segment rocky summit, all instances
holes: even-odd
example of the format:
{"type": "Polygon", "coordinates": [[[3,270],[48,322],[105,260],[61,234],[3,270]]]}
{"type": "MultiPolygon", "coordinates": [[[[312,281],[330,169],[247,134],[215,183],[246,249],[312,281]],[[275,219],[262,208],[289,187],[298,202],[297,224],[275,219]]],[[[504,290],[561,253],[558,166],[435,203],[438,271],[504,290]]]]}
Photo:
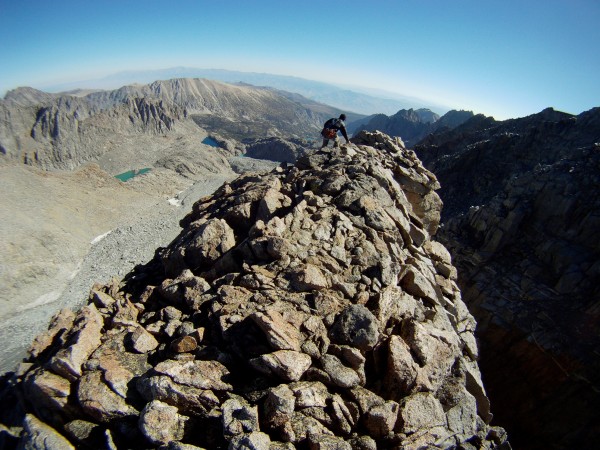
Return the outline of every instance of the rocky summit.
{"type": "Polygon", "coordinates": [[[474,319],[463,303],[448,250],[433,239],[439,224],[441,206],[436,178],[401,141],[379,133],[361,132],[345,147],[307,152],[292,166],[283,165],[266,174],[245,174],[198,201],[181,223],[182,233],[168,246],[157,250],[154,259],[112,284],[93,286],[88,304],[76,312],[62,310],[52,319],[47,332],[35,338],[26,361],[3,381],[1,438],[7,448],[152,448],[175,449],[216,448],[247,449],[510,448],[504,429],[490,425],[492,414],[479,371],[474,319]]]}

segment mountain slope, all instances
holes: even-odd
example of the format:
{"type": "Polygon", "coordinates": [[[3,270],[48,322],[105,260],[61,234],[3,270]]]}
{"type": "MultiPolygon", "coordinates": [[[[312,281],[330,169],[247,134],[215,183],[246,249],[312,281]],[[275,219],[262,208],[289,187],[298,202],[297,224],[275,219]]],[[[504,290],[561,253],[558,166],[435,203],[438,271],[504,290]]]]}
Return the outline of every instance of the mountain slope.
{"type": "Polygon", "coordinates": [[[504,182],[516,174],[531,171],[536,165],[551,163],[569,155],[576,148],[589,146],[600,140],[595,122],[598,114],[597,109],[575,116],[548,108],[539,113],[523,118],[496,122],[493,118],[478,115],[452,130],[432,134],[420,142],[415,148],[427,167],[436,173],[446,190],[444,217],[451,217],[465,212],[471,206],[484,204],[497,192],[504,182]]]}
{"type": "Polygon", "coordinates": [[[478,320],[478,337],[482,345],[481,364],[498,420],[506,426],[513,443],[521,448],[544,449],[594,448],[600,433],[597,411],[600,406],[600,359],[596,351],[600,343],[600,264],[600,247],[596,235],[600,225],[600,107],[575,116],[548,109],[528,117],[500,122],[479,115],[451,131],[431,135],[417,146],[417,153],[439,177],[444,208],[440,239],[452,250],[464,299],[478,320]]]}

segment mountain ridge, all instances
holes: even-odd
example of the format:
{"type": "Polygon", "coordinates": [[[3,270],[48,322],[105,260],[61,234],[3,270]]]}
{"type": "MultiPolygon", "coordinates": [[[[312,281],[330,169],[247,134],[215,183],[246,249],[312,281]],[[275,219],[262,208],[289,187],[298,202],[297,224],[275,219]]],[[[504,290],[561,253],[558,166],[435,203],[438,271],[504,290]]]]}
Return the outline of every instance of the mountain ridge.
{"type": "Polygon", "coordinates": [[[356,120],[349,124],[349,129],[354,133],[362,130],[371,131],[379,130],[391,136],[396,136],[402,138],[407,145],[412,146],[430,134],[440,130],[453,129],[470,118],[474,115],[472,111],[460,111],[452,110],[441,116],[428,109],[420,109],[416,110],[410,109],[403,109],[390,116],[383,114],[378,114],[360,119],[356,120]]]}
{"type": "MultiPolygon", "coordinates": [[[[547,108],[530,116],[502,121],[471,112],[451,111],[433,122],[440,127],[428,133],[414,148],[428,170],[434,171],[441,184],[440,195],[444,204],[439,238],[452,252],[463,297],[478,318],[478,337],[482,342],[481,368],[489,374],[491,403],[499,405],[498,418],[515,437],[515,444],[542,449],[587,448],[597,438],[598,423],[593,420],[600,401],[596,395],[598,366],[593,352],[598,342],[597,287],[599,250],[594,239],[600,207],[597,203],[600,107],[574,115],[547,108]]],[[[114,148],[86,159],[68,150],[93,145],[98,136],[109,143],[111,138],[135,149],[138,164],[150,163],[154,171],[139,178],[139,183],[154,183],[161,170],[177,173],[190,182],[198,175],[231,169],[230,160],[245,151],[289,163],[294,159],[312,161],[307,153],[299,150],[308,142],[289,136],[298,130],[289,123],[301,123],[310,134],[320,128],[318,117],[336,116],[339,111],[272,88],[237,85],[222,91],[223,102],[215,100],[222,94],[213,83],[174,80],[150,85],[127,86],[120,90],[59,96],[27,88],[11,92],[1,104],[0,148],[4,164],[9,149],[3,136],[13,134],[20,145],[55,142],[62,153],[40,153],[42,157],[66,168],[97,159],[99,165],[114,172],[134,155],[114,148]],[[276,113],[269,105],[287,107],[281,130],[273,126],[276,113]],[[249,111],[240,111],[240,93],[252,93],[249,111]],[[202,100],[183,93],[200,88],[207,90],[202,100]],[[209,134],[218,147],[209,147],[197,142],[209,134]],[[49,103],[43,107],[31,106],[39,95],[49,103]],[[86,94],[98,100],[93,106],[85,105],[86,94]],[[259,98],[274,99],[274,103],[260,102],[259,98]]],[[[416,115],[400,111],[395,115],[411,124],[431,125],[416,115]]],[[[240,218],[257,211],[241,208],[231,217],[240,226],[240,218]]],[[[387,146],[388,137],[372,143],[374,155],[387,146]]],[[[352,211],[371,211],[367,199],[353,206],[352,211]]],[[[402,131],[388,142],[398,147],[408,134],[402,131]]],[[[422,209],[437,208],[434,203],[422,202],[422,209]]],[[[240,168],[254,165],[239,158],[240,168]]],[[[399,168],[395,174],[411,185],[399,168]]],[[[272,200],[260,214],[269,214],[272,200]]],[[[411,239],[419,238],[420,223],[411,239]]],[[[364,169],[351,169],[352,174],[362,174],[364,169]]],[[[341,180],[349,174],[342,170],[338,174],[341,180]]]]}
{"type": "Polygon", "coordinates": [[[355,112],[361,114],[371,114],[380,112],[392,114],[400,109],[429,107],[441,111],[447,111],[451,108],[408,96],[387,92],[349,87],[341,87],[334,84],[300,78],[300,77],[251,72],[243,72],[219,69],[204,69],[179,67],[165,69],[142,71],[129,71],[121,72],[99,79],[46,87],[53,92],[62,92],[77,89],[95,87],[112,90],[121,86],[135,83],[148,84],[156,80],[162,80],[176,78],[204,78],[231,83],[248,83],[257,87],[266,86],[290,92],[294,92],[321,103],[329,104],[347,112],[355,112]]]}
{"type": "Polygon", "coordinates": [[[311,137],[317,138],[323,121],[333,114],[340,114],[339,110],[307,100],[302,105],[297,98],[290,99],[271,89],[228,84],[207,80],[178,79],[154,82],[150,84],[125,86],[115,90],[89,93],[84,96],[49,94],[29,88],[22,88],[9,92],[4,100],[0,101],[0,113],[4,119],[0,123],[0,147],[4,155],[11,159],[48,168],[73,168],[87,161],[94,161],[115,146],[113,132],[126,136],[141,134],[164,134],[179,130],[183,133],[193,133],[194,127],[220,132],[223,136],[238,137],[243,136],[247,139],[272,136],[311,137]]]}

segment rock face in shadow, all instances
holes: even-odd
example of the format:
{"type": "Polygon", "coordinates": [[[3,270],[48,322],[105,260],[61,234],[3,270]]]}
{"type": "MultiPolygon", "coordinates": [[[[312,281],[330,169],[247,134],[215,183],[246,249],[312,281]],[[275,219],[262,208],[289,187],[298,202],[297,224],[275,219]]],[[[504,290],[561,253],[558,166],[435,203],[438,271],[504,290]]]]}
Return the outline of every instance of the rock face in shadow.
{"type": "Polygon", "coordinates": [[[246,156],[259,159],[263,159],[280,162],[291,163],[293,164],[298,158],[300,156],[305,154],[306,142],[298,140],[288,140],[280,138],[265,138],[254,142],[246,146],[246,156]]]}
{"type": "Polygon", "coordinates": [[[377,114],[349,123],[348,128],[351,133],[355,133],[361,130],[369,131],[373,131],[377,130],[392,136],[400,137],[410,148],[431,133],[453,129],[473,117],[473,112],[461,110],[462,111],[453,110],[448,112],[441,117],[428,109],[402,109],[395,114],[390,116],[383,114],[377,114]]]}
{"type": "Polygon", "coordinates": [[[506,427],[515,446],[534,449],[594,448],[600,436],[600,423],[597,412],[600,405],[600,360],[598,356],[600,308],[600,247],[597,232],[600,228],[600,108],[574,116],[548,109],[529,117],[502,122],[479,117],[444,135],[432,136],[416,149],[440,179],[445,221],[438,238],[451,250],[459,275],[459,283],[465,300],[478,322],[477,334],[482,346],[480,364],[497,419],[506,427]]]}
{"type": "Polygon", "coordinates": [[[34,341],[29,358],[10,379],[4,380],[5,410],[3,432],[7,442],[27,447],[39,433],[47,433],[54,441],[68,440],[75,448],[251,448],[255,449],[510,448],[504,430],[490,425],[492,415],[477,363],[478,350],[474,335],[475,321],[463,303],[448,251],[432,238],[438,227],[441,205],[436,177],[422,166],[415,154],[384,134],[363,132],[353,139],[353,145],[313,152],[301,157],[293,167],[278,168],[269,173],[242,176],[199,201],[182,221],[182,232],[168,247],[158,249],[154,260],[130,273],[121,283],[93,287],[88,305],[78,312],[60,311],[45,334],[34,341]]]}

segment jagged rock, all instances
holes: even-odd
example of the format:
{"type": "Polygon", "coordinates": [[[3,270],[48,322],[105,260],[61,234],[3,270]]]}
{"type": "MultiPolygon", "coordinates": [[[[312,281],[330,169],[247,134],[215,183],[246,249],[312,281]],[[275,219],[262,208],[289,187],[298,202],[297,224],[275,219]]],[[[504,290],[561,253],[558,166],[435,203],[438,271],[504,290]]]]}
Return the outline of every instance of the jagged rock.
{"type": "Polygon", "coordinates": [[[125,326],[126,327],[136,323],[139,311],[131,302],[125,299],[115,301],[115,306],[116,310],[114,314],[111,319],[111,326],[114,328],[121,326],[125,326]]]}
{"type": "Polygon", "coordinates": [[[353,438],[349,440],[352,449],[361,450],[377,450],[377,445],[375,440],[369,436],[358,436],[360,437],[353,438]]]}
{"type": "Polygon", "coordinates": [[[291,205],[291,199],[282,193],[277,189],[268,189],[265,193],[258,205],[257,215],[256,216],[257,220],[261,220],[266,223],[273,217],[277,210],[283,207],[287,207],[291,205]]]}
{"type": "Polygon", "coordinates": [[[40,416],[44,417],[46,414],[40,412],[40,408],[50,410],[51,414],[56,414],[67,407],[68,398],[71,393],[71,383],[66,379],[51,372],[38,368],[28,373],[25,379],[26,390],[28,396],[36,407],[40,416]]]}
{"type": "Polygon", "coordinates": [[[270,389],[264,404],[265,415],[268,419],[269,426],[277,427],[282,426],[290,420],[295,408],[296,399],[292,390],[287,385],[283,384],[271,389],[270,389]]]}
{"type": "Polygon", "coordinates": [[[85,420],[77,419],[65,424],[65,432],[75,443],[85,447],[98,448],[103,447],[105,440],[104,429],[99,425],[85,420]]]}
{"type": "Polygon", "coordinates": [[[25,450],[62,449],[67,450],[75,448],[68,440],[54,429],[32,415],[28,414],[24,420],[24,429],[18,448],[25,450]]]}
{"type": "Polygon", "coordinates": [[[492,448],[500,433],[489,434],[490,408],[475,359],[474,323],[452,279],[453,268],[447,251],[430,240],[439,222],[436,180],[400,142],[379,133],[361,133],[350,146],[306,153],[294,167],[280,167],[265,175],[244,175],[197,202],[182,223],[183,230],[170,246],[158,250],[154,259],[118,284],[95,289],[110,296],[92,294],[91,304],[73,325],[61,325],[57,331],[69,338],[39,349],[15,387],[35,414],[60,410],[53,426],[82,443],[99,433],[94,425],[74,422],[92,419],[101,424],[104,447],[131,446],[182,448],[187,445],[208,448],[415,448],[439,445],[444,448],[465,446],[477,441],[481,448],[492,448]],[[46,365],[74,347],[78,352],[67,377],[46,365]],[[79,348],[83,339],[73,339],[88,332],[92,344],[79,348]]]}
{"type": "Polygon", "coordinates": [[[401,285],[406,291],[408,293],[414,296],[427,299],[435,303],[438,301],[438,295],[432,283],[415,268],[409,266],[406,270],[401,280],[401,285]]]}
{"type": "Polygon", "coordinates": [[[233,231],[225,221],[216,219],[212,219],[201,225],[195,233],[189,245],[186,249],[186,257],[191,267],[195,268],[216,261],[219,257],[230,249],[235,245],[235,237],[233,231]]]}
{"type": "Polygon", "coordinates": [[[290,350],[279,350],[272,353],[262,355],[249,361],[251,365],[257,370],[267,374],[271,374],[289,381],[298,381],[310,366],[312,362],[310,357],[303,353],[290,350]]]}
{"type": "Polygon", "coordinates": [[[417,383],[420,370],[418,363],[414,361],[408,345],[400,336],[392,336],[388,342],[388,349],[387,372],[385,376],[385,383],[388,387],[391,398],[399,401],[408,393],[412,391],[417,383]]]}
{"type": "Polygon", "coordinates": [[[327,399],[331,396],[326,386],[320,382],[315,382],[301,381],[290,384],[290,388],[293,392],[296,398],[296,407],[300,409],[304,408],[317,407],[324,408],[327,404],[327,399]]]}
{"type": "Polygon", "coordinates": [[[423,430],[432,429],[438,427],[444,427],[446,423],[445,413],[440,403],[432,393],[416,393],[405,398],[401,401],[398,414],[399,428],[401,432],[409,434],[415,433],[423,430]]]}
{"type": "Polygon", "coordinates": [[[295,444],[303,442],[312,436],[334,436],[333,432],[330,430],[318,420],[301,413],[295,412],[290,423],[292,432],[289,437],[290,441],[295,444]]]}
{"type": "Polygon", "coordinates": [[[68,347],[59,350],[49,363],[53,371],[69,379],[73,379],[77,377],[81,376],[81,366],[91,354],[101,344],[101,331],[104,324],[102,317],[93,304],[82,308],[75,319],[73,328],[70,330],[69,343],[68,347]]]}
{"type": "Polygon", "coordinates": [[[271,447],[271,440],[268,434],[256,431],[246,434],[236,436],[231,439],[230,443],[228,448],[232,450],[269,450],[271,447]]]}
{"type": "Polygon", "coordinates": [[[113,297],[106,293],[100,290],[96,289],[92,289],[90,293],[91,298],[97,308],[111,308],[115,305],[116,301],[113,297]]]}
{"type": "Polygon", "coordinates": [[[446,411],[446,414],[449,430],[460,436],[469,436],[475,434],[477,430],[477,417],[476,413],[477,409],[477,404],[475,398],[467,392],[464,392],[462,398],[454,405],[446,411]]]}
{"type": "Polygon", "coordinates": [[[126,351],[126,341],[129,333],[127,328],[119,330],[114,330],[94,352],[88,359],[84,365],[84,369],[89,370],[98,370],[102,371],[103,379],[110,388],[121,397],[126,398],[130,396],[130,384],[134,378],[139,376],[146,372],[151,366],[147,363],[147,355],[131,353],[126,351]]]}
{"type": "Polygon", "coordinates": [[[352,430],[358,422],[358,410],[353,403],[346,401],[338,394],[333,394],[331,401],[331,410],[330,415],[332,419],[332,429],[346,436],[350,434],[352,430]]]}
{"type": "Polygon", "coordinates": [[[321,365],[333,384],[343,388],[351,388],[360,384],[360,378],[356,371],[347,367],[334,355],[324,355],[321,359],[321,365]]]}
{"type": "Polygon", "coordinates": [[[399,407],[397,403],[393,401],[388,401],[383,404],[374,406],[368,410],[364,417],[365,425],[371,437],[378,438],[384,437],[393,431],[397,420],[399,407]]]}
{"type": "Polygon", "coordinates": [[[171,344],[171,348],[174,352],[179,353],[187,353],[192,352],[198,348],[197,340],[191,336],[183,336],[179,338],[174,340],[171,344]]]}
{"type": "Polygon", "coordinates": [[[302,335],[299,329],[286,322],[278,311],[270,310],[265,313],[256,313],[250,316],[254,321],[263,331],[266,335],[269,342],[272,347],[277,350],[290,350],[301,351],[302,335]]]}
{"type": "Polygon", "coordinates": [[[157,400],[153,400],[147,404],[140,414],[139,423],[140,430],[149,441],[155,444],[166,444],[172,441],[178,441],[184,438],[186,423],[188,418],[179,414],[177,408],[157,400]]]}
{"type": "Polygon", "coordinates": [[[197,360],[182,362],[171,360],[166,360],[156,365],[154,369],[157,373],[167,375],[177,383],[201,389],[229,390],[233,387],[229,383],[225,381],[229,376],[229,372],[225,366],[217,361],[201,361],[197,360]]]}
{"type": "Polygon", "coordinates": [[[101,371],[89,371],[80,378],[77,393],[77,399],[79,404],[88,415],[101,422],[107,422],[125,417],[138,415],[139,411],[132,406],[128,404],[124,398],[113,391],[108,385],[104,383],[101,371]]]}
{"type": "Polygon", "coordinates": [[[323,289],[328,287],[328,281],[320,269],[312,264],[307,264],[307,265],[294,274],[295,278],[294,287],[301,291],[309,291],[323,289]]]}
{"type": "Polygon", "coordinates": [[[423,324],[413,321],[409,321],[403,333],[403,337],[416,357],[420,370],[420,374],[423,380],[423,387],[435,391],[444,380],[450,371],[460,350],[460,346],[455,333],[449,332],[435,328],[427,322],[423,324]]]}
{"type": "Polygon", "coordinates": [[[183,413],[190,414],[206,414],[216,407],[220,404],[218,397],[210,390],[201,389],[177,383],[167,376],[154,376],[150,377],[141,377],[137,382],[137,388],[140,393],[147,401],[158,400],[176,407],[183,413]]]}
{"type": "Polygon", "coordinates": [[[157,348],[159,344],[152,334],[148,333],[144,328],[140,326],[133,331],[130,336],[131,347],[135,352],[142,353],[146,353],[153,350],[157,348]]]}
{"type": "Polygon", "coordinates": [[[75,319],[75,314],[69,309],[61,309],[51,320],[47,332],[41,334],[34,339],[32,345],[30,346],[29,353],[32,357],[36,358],[52,345],[55,339],[65,338],[63,336],[66,331],[70,330],[75,319]]]}
{"type": "Polygon", "coordinates": [[[246,402],[237,398],[233,398],[226,401],[222,404],[222,409],[223,431],[227,439],[236,436],[259,431],[258,411],[256,406],[251,406],[246,402]]]}
{"type": "Polygon", "coordinates": [[[333,436],[323,435],[319,435],[310,437],[309,448],[312,450],[351,450],[352,448],[351,444],[347,442],[342,438],[337,437],[333,436]]]}

